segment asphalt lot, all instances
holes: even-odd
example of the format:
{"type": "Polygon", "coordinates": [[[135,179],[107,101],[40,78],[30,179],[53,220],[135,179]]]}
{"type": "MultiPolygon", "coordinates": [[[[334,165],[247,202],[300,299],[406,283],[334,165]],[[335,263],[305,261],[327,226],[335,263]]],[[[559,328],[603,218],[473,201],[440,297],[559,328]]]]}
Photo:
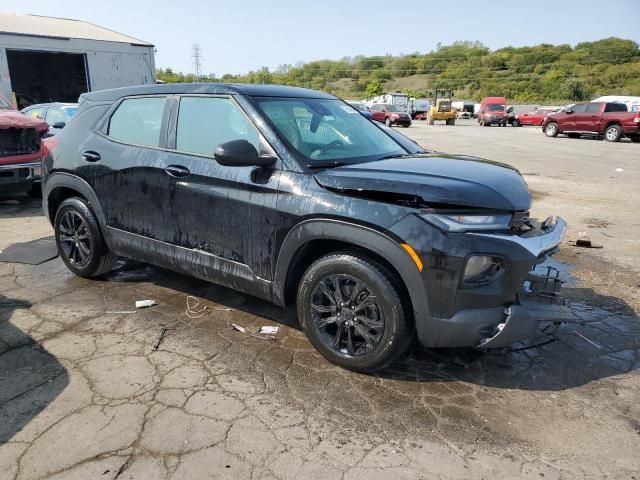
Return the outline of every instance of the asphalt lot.
{"type": "MultiPolygon", "coordinates": [[[[72,276],[58,258],[38,266],[0,263],[0,473],[2,479],[137,479],[263,478],[267,479],[574,478],[637,478],[640,467],[640,322],[639,275],[640,144],[545,138],[538,128],[481,128],[469,121],[452,127],[417,124],[401,131],[430,149],[487,157],[520,168],[534,193],[533,215],[561,214],[570,222],[570,239],[585,231],[603,249],[580,249],[564,244],[558,255],[575,313],[583,322],[561,327],[554,342],[538,348],[488,356],[469,349],[435,351],[413,350],[409,356],[378,375],[359,375],[334,367],[317,354],[296,326],[292,313],[233,291],[136,262],[121,262],[117,270],[103,279],[89,281],[72,276]],[[233,322],[255,333],[261,325],[280,325],[275,341],[256,338],[231,329],[233,322]],[[208,310],[189,317],[185,311],[188,294],[197,297],[208,310]],[[132,313],[135,300],[156,299],[158,306],[132,313]],[[151,349],[162,327],[170,328],[157,351],[151,349]]],[[[52,234],[35,200],[0,198],[0,248],[52,234]]]]}

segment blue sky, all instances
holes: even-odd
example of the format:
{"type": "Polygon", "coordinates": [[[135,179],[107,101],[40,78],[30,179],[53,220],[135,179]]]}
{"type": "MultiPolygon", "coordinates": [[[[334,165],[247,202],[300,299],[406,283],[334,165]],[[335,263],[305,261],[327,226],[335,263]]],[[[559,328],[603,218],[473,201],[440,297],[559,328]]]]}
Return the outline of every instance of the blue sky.
{"type": "Polygon", "coordinates": [[[223,2],[200,0],[167,1],[157,0],[63,0],[1,0],[0,9],[5,12],[28,13],[82,19],[153,43],[157,46],[156,65],[184,72],[192,72],[191,45],[198,42],[203,50],[203,73],[242,73],[265,66],[273,68],[279,64],[322,59],[338,59],[345,56],[393,54],[430,51],[437,43],[448,44],[456,40],[479,40],[492,49],[509,45],[518,46],[546,43],[575,43],[614,36],[640,41],[640,0],[581,0],[485,1],[467,0],[450,1],[406,0],[396,2],[373,0],[236,0],[223,2]]]}

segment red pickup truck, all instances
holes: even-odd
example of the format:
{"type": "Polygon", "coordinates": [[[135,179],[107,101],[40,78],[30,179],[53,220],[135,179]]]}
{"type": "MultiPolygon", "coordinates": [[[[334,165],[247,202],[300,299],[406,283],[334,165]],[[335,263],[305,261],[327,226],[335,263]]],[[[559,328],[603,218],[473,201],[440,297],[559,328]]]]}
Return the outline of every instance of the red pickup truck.
{"type": "Polygon", "coordinates": [[[48,124],[44,121],[26,116],[15,109],[11,102],[0,95],[0,193],[19,193],[26,192],[38,197],[40,189],[41,160],[43,156],[41,140],[48,130],[48,124]]]}
{"type": "Polygon", "coordinates": [[[560,134],[565,134],[571,138],[578,138],[583,135],[596,136],[602,136],[606,141],[616,142],[625,136],[635,143],[640,142],[640,112],[628,112],[626,104],[605,102],[591,102],[589,103],[579,103],[565,108],[559,112],[547,115],[542,124],[542,130],[549,137],[554,137],[560,134]]]}

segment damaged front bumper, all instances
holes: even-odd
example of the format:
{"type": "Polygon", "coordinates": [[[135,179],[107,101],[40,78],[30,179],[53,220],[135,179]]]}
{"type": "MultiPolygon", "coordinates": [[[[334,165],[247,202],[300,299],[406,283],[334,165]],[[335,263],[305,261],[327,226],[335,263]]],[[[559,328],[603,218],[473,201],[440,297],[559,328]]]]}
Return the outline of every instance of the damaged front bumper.
{"type": "Polygon", "coordinates": [[[529,274],[520,292],[517,303],[504,308],[504,321],[497,324],[491,336],[481,339],[476,348],[487,350],[488,349],[503,348],[515,343],[534,338],[541,333],[541,324],[550,322],[554,323],[574,321],[575,318],[569,307],[569,303],[562,293],[562,282],[559,278],[559,271],[552,267],[547,267],[546,275],[529,274]]]}
{"type": "Polygon", "coordinates": [[[486,349],[500,348],[535,337],[540,333],[541,323],[567,320],[573,317],[560,291],[561,281],[551,269],[541,276],[533,272],[563,240],[568,225],[561,217],[554,221],[545,221],[523,235],[479,232],[447,233],[435,228],[426,231],[424,226],[417,227],[410,223],[395,225],[394,230],[412,245],[424,245],[418,253],[425,265],[422,275],[428,303],[428,312],[414,312],[417,337],[424,347],[474,347],[486,349]],[[462,281],[467,258],[477,254],[499,257],[503,267],[494,280],[479,286],[468,286],[462,281]],[[420,232],[421,236],[416,236],[413,232],[420,232]]]}

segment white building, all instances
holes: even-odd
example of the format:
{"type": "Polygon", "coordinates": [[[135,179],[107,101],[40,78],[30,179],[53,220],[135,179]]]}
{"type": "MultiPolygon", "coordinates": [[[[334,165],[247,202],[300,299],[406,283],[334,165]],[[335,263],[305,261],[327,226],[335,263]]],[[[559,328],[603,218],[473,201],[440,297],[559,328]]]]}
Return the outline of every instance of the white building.
{"type": "Polygon", "coordinates": [[[74,103],[82,92],[143,84],[155,83],[154,45],[146,42],[84,21],[41,16],[0,13],[0,93],[10,100],[13,96],[20,109],[30,104],[57,101],[74,103]]]}

